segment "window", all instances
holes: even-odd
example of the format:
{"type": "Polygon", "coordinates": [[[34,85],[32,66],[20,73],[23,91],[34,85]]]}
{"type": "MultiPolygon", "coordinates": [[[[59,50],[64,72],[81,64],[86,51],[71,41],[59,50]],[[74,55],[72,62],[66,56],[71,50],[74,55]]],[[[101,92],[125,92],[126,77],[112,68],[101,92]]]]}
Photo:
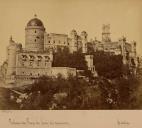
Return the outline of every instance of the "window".
{"type": "Polygon", "coordinates": [[[36,38],[35,41],[36,43],[36,38]]]}
{"type": "Polygon", "coordinates": [[[52,42],[55,43],[55,40],[52,42]]]}
{"type": "Polygon", "coordinates": [[[47,42],[50,43],[50,41],[47,42]]]}
{"type": "Polygon", "coordinates": [[[45,56],[45,62],[48,62],[50,60],[49,56],[45,56]]]}
{"type": "Polygon", "coordinates": [[[33,62],[31,60],[30,62],[30,66],[33,66],[33,62]]]}
{"type": "Polygon", "coordinates": [[[35,32],[36,34],[36,29],[35,32]]]}
{"type": "Polygon", "coordinates": [[[32,76],[32,73],[30,73],[30,76],[32,76]]]}

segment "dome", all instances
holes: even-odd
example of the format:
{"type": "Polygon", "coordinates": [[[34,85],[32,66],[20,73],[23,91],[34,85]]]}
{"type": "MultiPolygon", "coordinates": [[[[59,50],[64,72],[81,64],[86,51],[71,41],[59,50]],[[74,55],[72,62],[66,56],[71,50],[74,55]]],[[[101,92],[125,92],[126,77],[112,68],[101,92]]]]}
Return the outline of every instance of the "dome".
{"type": "Polygon", "coordinates": [[[70,32],[73,33],[77,33],[75,29],[74,29],[70,32]]]}
{"type": "Polygon", "coordinates": [[[87,34],[87,32],[86,31],[82,31],[81,34],[87,34]]]}
{"type": "Polygon", "coordinates": [[[72,35],[77,35],[77,33],[75,29],[74,29],[69,33],[72,35]]]}
{"type": "Polygon", "coordinates": [[[86,31],[82,31],[81,34],[82,36],[87,35],[87,32],[86,31]]]}
{"type": "Polygon", "coordinates": [[[27,26],[35,26],[44,27],[44,26],[41,20],[37,18],[34,18],[30,20],[27,24],[27,26]]]}

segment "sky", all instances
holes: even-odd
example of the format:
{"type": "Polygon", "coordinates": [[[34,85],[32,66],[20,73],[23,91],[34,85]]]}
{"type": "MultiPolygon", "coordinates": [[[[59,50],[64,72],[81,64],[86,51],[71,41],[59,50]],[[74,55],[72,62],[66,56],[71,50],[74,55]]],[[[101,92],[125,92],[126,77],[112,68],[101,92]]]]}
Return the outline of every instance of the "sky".
{"type": "Polygon", "coordinates": [[[88,34],[88,40],[96,38],[101,41],[102,24],[110,24],[111,28],[111,37],[112,41],[117,41],[121,36],[126,36],[128,42],[135,40],[137,43],[137,48],[138,54],[142,54],[142,14],[142,0],[0,0],[0,65],[6,58],[6,48],[8,45],[10,36],[12,35],[14,41],[19,42],[17,43],[22,43],[23,47],[25,47],[25,27],[28,21],[34,17],[34,14],[37,14],[37,16],[43,23],[46,29],[46,33],[56,33],[69,34],[72,29],[74,29],[80,34],[84,29],[88,34]]]}

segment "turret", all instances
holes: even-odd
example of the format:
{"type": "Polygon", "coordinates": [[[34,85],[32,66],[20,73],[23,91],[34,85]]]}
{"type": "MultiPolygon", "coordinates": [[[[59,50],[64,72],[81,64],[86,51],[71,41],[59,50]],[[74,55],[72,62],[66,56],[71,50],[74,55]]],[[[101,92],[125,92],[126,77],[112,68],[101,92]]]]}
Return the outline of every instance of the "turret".
{"type": "Polygon", "coordinates": [[[136,57],[136,42],[134,41],[132,41],[131,45],[132,57],[136,57]]]}
{"type": "Polygon", "coordinates": [[[93,63],[93,58],[94,60],[93,55],[85,55],[85,60],[87,63],[88,70],[90,70],[94,76],[97,76],[98,75],[95,69],[95,65],[93,63]]]}
{"type": "Polygon", "coordinates": [[[84,31],[82,31],[81,34],[82,46],[82,53],[87,53],[87,38],[88,34],[84,31]]]}
{"type": "Polygon", "coordinates": [[[126,37],[122,36],[119,40],[119,41],[121,48],[121,54],[123,57],[123,64],[127,64],[129,58],[128,54],[126,50],[126,37]]]}
{"type": "Polygon", "coordinates": [[[131,63],[134,64],[135,68],[136,67],[138,66],[138,62],[136,50],[136,43],[137,42],[133,41],[131,43],[131,63]]]}
{"type": "Polygon", "coordinates": [[[102,41],[105,42],[110,42],[111,41],[110,34],[110,25],[108,23],[107,25],[103,25],[102,30],[102,41]]]}
{"type": "Polygon", "coordinates": [[[70,47],[70,51],[71,53],[75,51],[77,51],[78,40],[78,36],[76,30],[73,29],[70,33],[71,40],[70,47]]]}
{"type": "Polygon", "coordinates": [[[7,76],[15,75],[16,69],[16,54],[22,49],[22,45],[20,44],[15,43],[12,38],[13,37],[10,37],[9,44],[9,46],[7,48],[7,57],[8,63],[7,76]]]}

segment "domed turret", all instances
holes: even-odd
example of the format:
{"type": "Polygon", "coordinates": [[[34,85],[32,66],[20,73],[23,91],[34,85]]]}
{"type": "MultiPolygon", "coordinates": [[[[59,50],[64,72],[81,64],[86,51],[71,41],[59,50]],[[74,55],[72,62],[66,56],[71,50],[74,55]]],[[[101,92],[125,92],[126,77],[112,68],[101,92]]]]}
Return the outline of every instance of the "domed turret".
{"type": "Polygon", "coordinates": [[[35,18],[31,19],[27,24],[27,27],[32,26],[37,26],[44,27],[44,26],[41,20],[37,18],[35,18]]]}
{"type": "Polygon", "coordinates": [[[31,19],[27,24],[26,28],[25,29],[25,46],[27,50],[32,51],[40,51],[44,50],[44,37],[45,29],[43,24],[41,20],[36,17],[36,16],[35,14],[35,18],[31,19]]]}
{"type": "Polygon", "coordinates": [[[87,33],[86,31],[82,31],[81,34],[81,38],[86,39],[87,39],[88,34],[87,33]]]}
{"type": "Polygon", "coordinates": [[[75,29],[73,29],[70,33],[71,38],[77,38],[77,33],[75,29]]]}

